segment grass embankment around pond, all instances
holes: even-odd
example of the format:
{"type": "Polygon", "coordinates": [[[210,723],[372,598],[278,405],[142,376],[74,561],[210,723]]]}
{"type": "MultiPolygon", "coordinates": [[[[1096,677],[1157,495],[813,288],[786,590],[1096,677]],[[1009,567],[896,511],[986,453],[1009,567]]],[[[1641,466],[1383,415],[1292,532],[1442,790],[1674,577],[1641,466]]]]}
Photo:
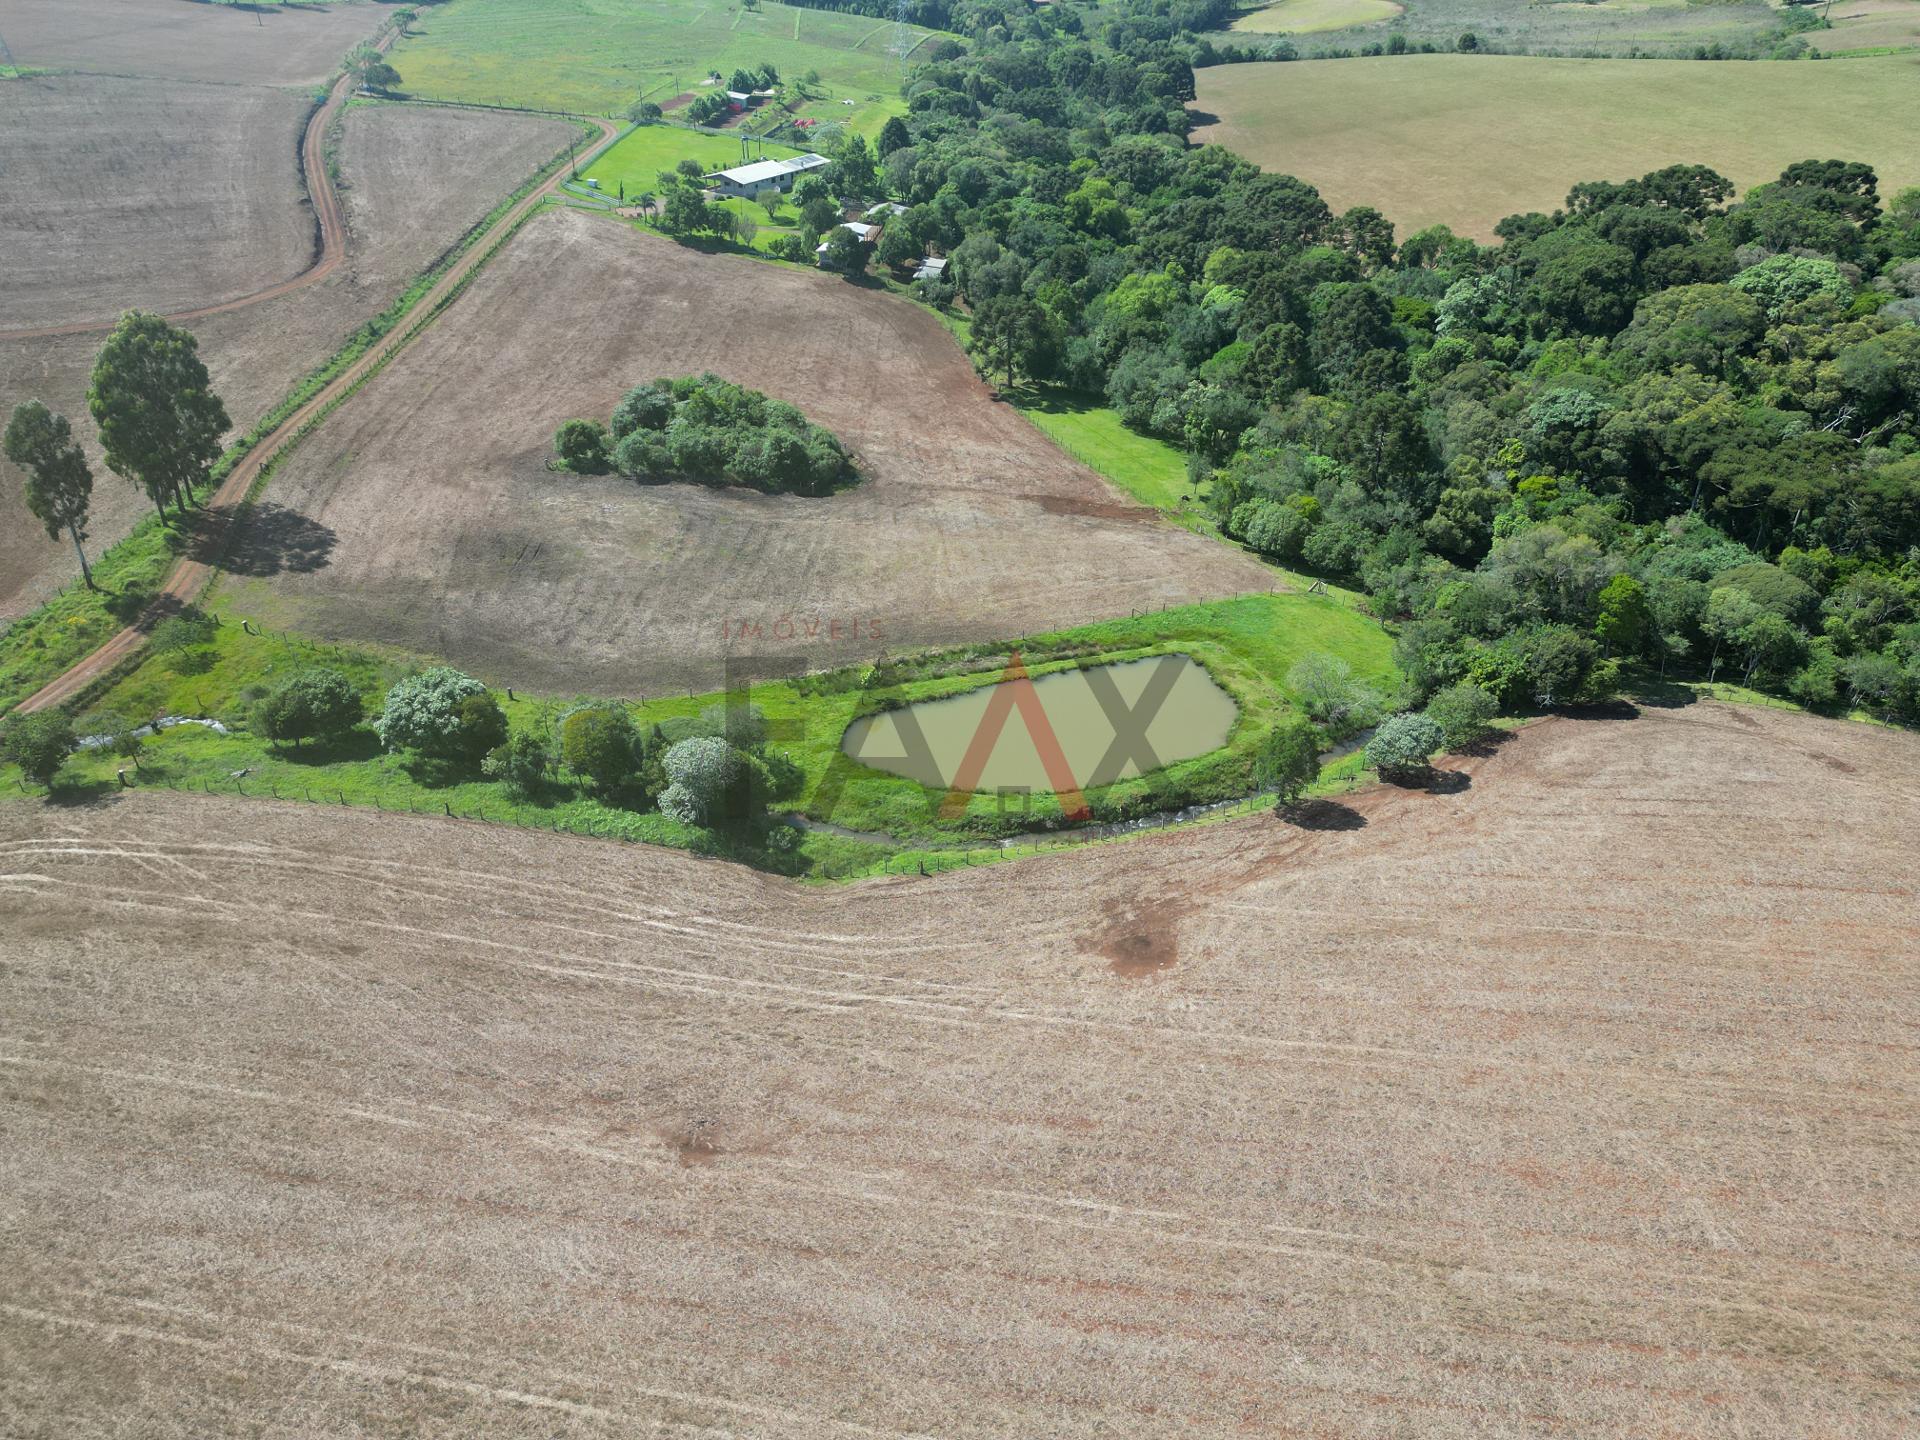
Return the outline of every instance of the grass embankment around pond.
{"type": "MultiPolygon", "coordinates": [[[[949,854],[989,838],[1041,837],[1063,826],[1057,797],[1035,794],[1029,810],[1004,806],[997,794],[974,794],[957,816],[940,813],[945,793],[847,760],[839,748],[847,725],[861,713],[954,694],[999,680],[1014,647],[1035,677],[1071,666],[1179,652],[1197,660],[1240,707],[1226,747],[1087,794],[1096,823],[1248,795],[1253,748],[1270,724],[1292,706],[1284,682],[1290,665],[1309,654],[1334,653],[1383,690],[1394,684],[1389,639],[1379,627],[1329,597],[1281,594],[1185,607],[1020,640],[900,657],[883,673],[860,667],[753,687],[743,698],[766,715],[773,749],[792,761],[797,780],[774,806],[852,831],[891,837],[886,845],[812,830],[788,853],[607,803],[565,774],[538,797],[520,797],[476,773],[438,772],[385,752],[365,725],[334,744],[277,748],[249,730],[254,702],[296,670],[320,664],[347,674],[373,715],[389,685],[425,661],[361,646],[332,646],[289,634],[254,634],[229,610],[207,644],[150,653],[87,709],[89,716],[203,715],[222,720],[229,734],[189,725],[170,728],[143,743],[139,767],[102,749],[74,755],[54,785],[56,798],[76,801],[115,787],[123,766],[131,783],[471,817],[538,828],[563,828],[720,854],[792,873],[830,876],[937,851],[936,866],[982,859],[949,854]]],[[[578,701],[496,691],[513,728],[546,731],[578,701]]],[[[642,726],[699,715],[726,700],[718,693],[650,700],[628,707],[642,726]]],[[[0,770],[0,788],[20,797],[17,770],[0,770]]]]}

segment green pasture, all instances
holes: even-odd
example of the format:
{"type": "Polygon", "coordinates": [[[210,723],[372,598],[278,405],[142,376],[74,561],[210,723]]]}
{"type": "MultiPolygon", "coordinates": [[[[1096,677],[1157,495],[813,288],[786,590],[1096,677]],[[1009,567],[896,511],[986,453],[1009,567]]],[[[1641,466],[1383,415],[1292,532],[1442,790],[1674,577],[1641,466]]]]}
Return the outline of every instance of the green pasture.
{"type": "Polygon", "coordinates": [[[658,191],[660,172],[673,170],[680,161],[691,158],[706,172],[764,159],[780,159],[803,153],[791,147],[753,140],[744,158],[739,137],[716,135],[663,123],[636,127],[590,164],[579,167],[581,179],[598,179],[603,194],[614,198],[623,183],[629,199],[645,191],[658,191]]]}
{"type": "MultiPolygon", "coordinates": [[[[902,62],[893,52],[894,26],[889,20],[767,3],[750,12],[738,4],[696,0],[453,0],[424,10],[392,55],[408,93],[421,97],[589,114],[618,114],[639,98],[663,102],[699,86],[708,73],[771,62],[789,82],[816,71],[837,119],[856,121],[897,108],[902,62]]],[[[909,26],[911,44],[933,33],[909,26]]]]}
{"type": "Polygon", "coordinates": [[[1136,499],[1193,528],[1212,532],[1188,476],[1184,451],[1166,441],[1127,429],[1117,412],[1093,400],[1046,387],[1025,387],[1008,396],[1023,415],[1065,452],[1110,480],[1136,499]]]}

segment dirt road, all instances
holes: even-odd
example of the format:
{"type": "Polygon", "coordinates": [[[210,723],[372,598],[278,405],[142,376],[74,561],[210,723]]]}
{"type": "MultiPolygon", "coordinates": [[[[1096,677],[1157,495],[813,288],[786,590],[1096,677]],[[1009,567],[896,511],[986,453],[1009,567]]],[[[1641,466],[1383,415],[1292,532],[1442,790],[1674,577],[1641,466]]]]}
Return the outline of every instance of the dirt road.
{"type": "MultiPolygon", "coordinates": [[[[238,463],[207,503],[209,543],[201,548],[200,555],[217,557],[226,529],[264,467],[300,435],[303,429],[372,370],[410,343],[416,332],[410,323],[387,334],[352,365],[291,414],[238,463]]],[[[215,559],[184,557],[174,568],[161,592],[140,620],[116,633],[104,645],[21,703],[19,710],[30,711],[64,703],[140,648],[153,622],[199,596],[215,569],[215,559]]],[[[491,254],[497,242],[557,188],[566,171],[562,167],[481,233],[412,312],[428,318],[491,254]]],[[[595,120],[601,135],[581,158],[583,162],[614,138],[618,129],[611,121],[595,120]]],[[[332,201],[335,227],[340,225],[337,201],[332,201]]],[[[321,129],[309,131],[309,144],[321,129]]]]}

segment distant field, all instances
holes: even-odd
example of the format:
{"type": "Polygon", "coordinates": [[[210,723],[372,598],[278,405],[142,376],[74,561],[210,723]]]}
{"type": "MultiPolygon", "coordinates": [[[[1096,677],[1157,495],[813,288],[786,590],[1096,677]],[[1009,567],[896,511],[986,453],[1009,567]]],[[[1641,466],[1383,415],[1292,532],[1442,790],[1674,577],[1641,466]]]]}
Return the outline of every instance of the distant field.
{"type": "Polygon", "coordinates": [[[1234,21],[1232,29],[1245,32],[1302,34],[1345,29],[1390,19],[1402,13],[1405,8],[1393,0],[1279,0],[1279,2],[1253,11],[1234,21]]]}
{"type": "MultiPolygon", "coordinates": [[[[1242,43],[1260,41],[1263,32],[1290,31],[1300,54],[1309,58],[1337,51],[1355,51],[1392,33],[1452,50],[1463,32],[1473,32],[1484,46],[1512,53],[1580,55],[1691,54],[1697,47],[1718,45],[1741,55],[1765,50],[1782,23],[1781,11],[1763,0],[1561,0],[1410,0],[1388,6],[1385,0],[1282,0],[1235,21],[1233,35],[1242,43]]],[[[1920,4],[1920,0],[1857,0],[1857,5],[1920,4]]]]}
{"type": "MultiPolygon", "coordinates": [[[[893,22],[765,2],[757,12],[691,0],[453,0],[422,12],[410,37],[397,46],[394,59],[409,93],[426,97],[595,114],[617,113],[642,97],[662,102],[698,86],[708,72],[771,62],[789,79],[815,70],[834,96],[816,113],[858,123],[869,114],[899,109],[900,59],[892,52],[893,22]]],[[[931,33],[911,26],[911,44],[931,33]]]]}
{"type": "Polygon", "coordinates": [[[1218,119],[1197,129],[1196,139],[1225,145],[1270,170],[1295,174],[1318,186],[1335,209],[1370,203],[1393,219],[1401,237],[1440,221],[1484,240],[1506,214],[1555,208],[1577,180],[1629,178],[1674,162],[1711,164],[1743,187],[1774,178],[1785,165],[1807,157],[1861,159],[1878,167],[1883,195],[1920,181],[1920,55],[1824,63],[1568,60],[1506,56],[1435,55],[1215,67],[1199,70],[1197,109],[1218,119]]]}
{"type": "Polygon", "coordinates": [[[1807,37],[1812,47],[1826,54],[1841,54],[1866,50],[1920,48],[1920,0],[1853,0],[1833,7],[1827,14],[1833,25],[1830,30],[1810,32],[1807,37]]]}

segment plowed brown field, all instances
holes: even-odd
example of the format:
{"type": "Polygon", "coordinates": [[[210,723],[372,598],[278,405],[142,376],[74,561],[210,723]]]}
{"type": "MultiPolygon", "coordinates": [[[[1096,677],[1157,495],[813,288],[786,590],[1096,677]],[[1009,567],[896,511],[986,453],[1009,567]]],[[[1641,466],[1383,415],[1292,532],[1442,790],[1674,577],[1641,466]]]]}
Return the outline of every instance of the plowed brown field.
{"type": "MultiPolygon", "coordinates": [[[[344,113],[339,182],[349,231],[345,266],[311,288],[189,324],[238,432],[248,428],[504,196],[565,145],[573,129],[562,120],[414,107],[352,106],[344,113]]],[[[279,128],[253,139],[206,130],[199,111],[163,104],[149,117],[165,138],[156,151],[178,157],[173,169],[114,180],[118,163],[110,146],[67,157],[77,169],[70,177],[84,198],[108,195],[104,208],[118,219],[111,258],[61,259],[60,246],[36,242],[21,248],[40,267],[42,283],[0,302],[0,323],[85,319],[103,312],[103,299],[91,293],[85,277],[117,263],[127,283],[104,309],[123,303],[163,309],[245,292],[300,270],[312,256],[313,214],[298,195],[297,143],[306,105],[274,91],[65,77],[59,82],[84,110],[115,86],[140,94],[255,97],[286,109],[279,128]],[[220,230],[272,236],[292,216],[307,247],[290,258],[274,245],[241,246],[250,280],[222,280],[220,269],[190,266],[191,283],[152,268],[141,255],[170,253],[166,173],[207,193],[231,193],[232,208],[221,210],[220,230]],[[228,168],[254,169],[256,151],[268,154],[256,183],[233,189],[228,168]]],[[[148,506],[144,497],[101,464],[85,405],[87,378],[103,336],[82,334],[0,342],[0,416],[21,398],[37,398],[70,416],[95,465],[93,544],[96,549],[119,539],[148,506]]],[[[74,577],[71,546],[50,540],[27,518],[15,479],[0,486],[0,621],[11,619],[74,577]]],[[[0,85],[0,119],[18,102],[29,116],[38,102],[0,85]]],[[[0,175],[23,139],[0,126],[0,175]]],[[[38,222],[25,212],[0,223],[6,234],[32,229],[38,222]]]]}
{"type": "Polygon", "coordinates": [[[202,85],[101,76],[63,75],[0,86],[0,253],[7,255],[7,284],[0,291],[0,330],[26,329],[112,315],[134,305],[164,313],[251,293],[302,270],[312,260],[316,228],[301,185],[297,148],[312,101],[305,93],[254,86],[202,85]]]}
{"type": "Polygon", "coordinates": [[[4,37],[18,64],[29,67],[260,85],[313,85],[337,69],[343,55],[388,20],[390,8],[365,0],[332,0],[323,4],[243,5],[196,3],[191,0],[7,0],[4,37]]]}
{"type": "Polygon", "coordinates": [[[1265,817],[943,877],[814,890],[676,854],[412,817],[139,792],[83,808],[0,804],[0,1413],[17,1436],[966,1436],[1873,1437],[1913,1434],[1920,1358],[1918,1019],[1920,746],[1912,735],[1704,704],[1629,720],[1548,720],[1460,770],[1453,793],[1366,791],[1304,831],[1265,817]]]}
{"type": "Polygon", "coordinates": [[[244,607],[279,624],[424,650],[508,683],[611,694],[718,685],[725,651],[794,653],[813,666],[875,653],[875,626],[886,643],[930,644],[1006,636],[1173,603],[1267,589],[1272,574],[1249,557],[1166,524],[1059,451],[978,380],[954,340],[924,308],[820,273],[694,251],[601,217],[561,210],[532,220],[428,334],[342,408],[275,473],[273,500],[338,536],[327,568],[243,585],[244,607]],[[651,378],[708,369],[792,402],[855,448],[868,479],[839,497],[813,499],[550,473],[554,428],[570,416],[606,417],[625,388],[651,378]]]}

